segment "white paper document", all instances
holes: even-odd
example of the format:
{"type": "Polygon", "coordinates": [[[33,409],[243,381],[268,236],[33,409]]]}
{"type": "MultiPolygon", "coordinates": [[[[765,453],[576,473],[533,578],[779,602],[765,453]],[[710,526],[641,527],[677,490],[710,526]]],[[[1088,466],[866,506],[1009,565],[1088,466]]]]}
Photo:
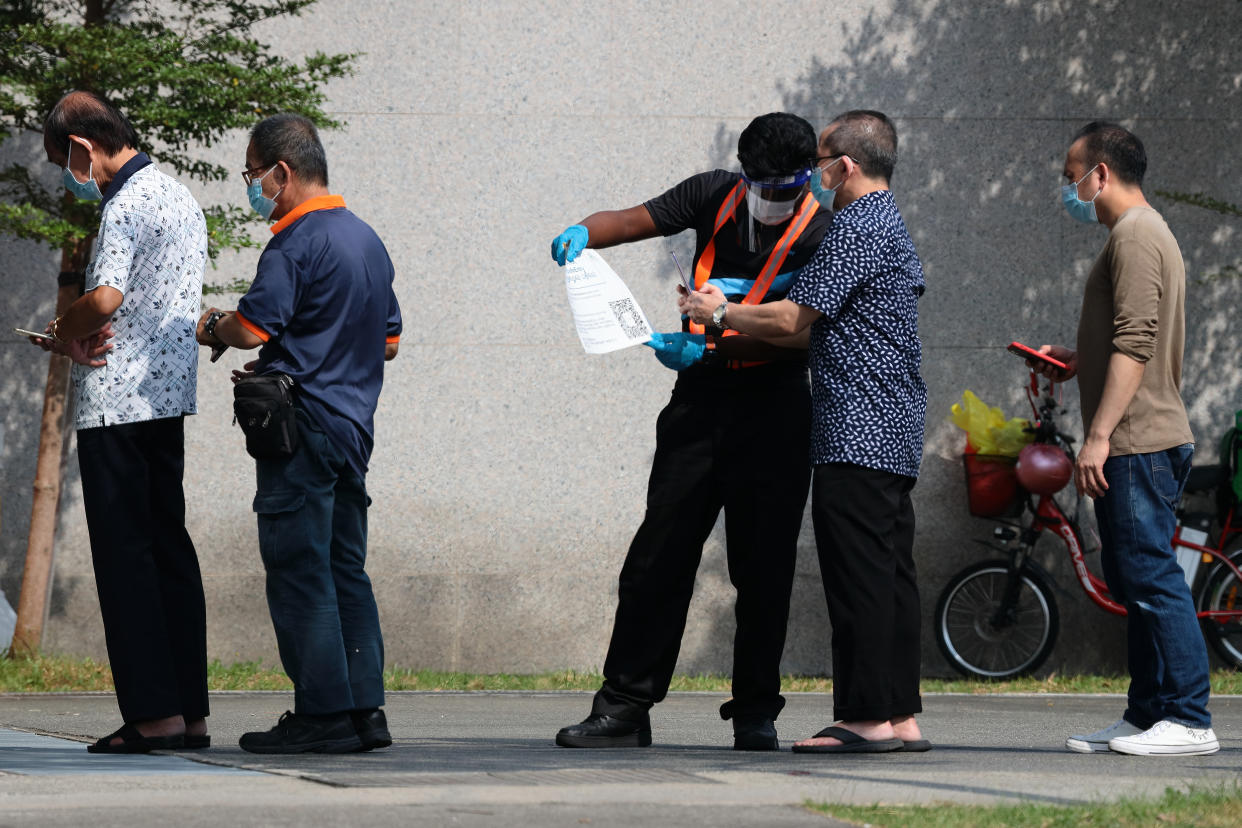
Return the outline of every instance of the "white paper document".
{"type": "Polygon", "coordinates": [[[606,353],[647,342],[653,332],[647,319],[626,285],[595,250],[586,249],[572,262],[565,265],[565,281],[570,306],[578,334],[586,352],[594,354],[606,353]]]}

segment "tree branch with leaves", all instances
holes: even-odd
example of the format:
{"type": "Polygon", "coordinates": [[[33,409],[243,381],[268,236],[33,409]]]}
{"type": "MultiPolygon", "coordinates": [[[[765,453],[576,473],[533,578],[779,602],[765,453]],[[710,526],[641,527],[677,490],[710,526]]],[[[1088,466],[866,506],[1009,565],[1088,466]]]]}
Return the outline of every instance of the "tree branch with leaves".
{"type": "MultiPolygon", "coordinates": [[[[129,117],[149,154],[181,175],[205,182],[226,180],[230,170],[195,154],[236,130],[246,129],[264,117],[279,111],[300,113],[325,129],[341,126],[323,111],[326,82],[350,74],[355,54],[313,54],[299,61],[279,57],[251,31],[260,22],[303,13],[316,0],[176,0],[158,3],[151,0],[17,0],[0,9],[0,143],[24,131],[42,132],[42,120],[61,95],[75,88],[100,93],[129,117]]],[[[64,199],[59,191],[50,193],[20,164],[0,172],[0,232],[42,241],[60,250],[91,236],[98,222],[97,209],[64,199]]],[[[247,211],[231,205],[204,205],[209,227],[209,254],[214,258],[220,250],[256,246],[245,226],[251,219],[247,211]]]]}

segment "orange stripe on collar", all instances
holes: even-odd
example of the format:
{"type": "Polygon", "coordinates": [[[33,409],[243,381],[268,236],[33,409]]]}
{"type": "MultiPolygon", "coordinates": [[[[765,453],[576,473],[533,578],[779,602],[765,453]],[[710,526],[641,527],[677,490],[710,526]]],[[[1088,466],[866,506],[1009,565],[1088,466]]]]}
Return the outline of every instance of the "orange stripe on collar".
{"type": "Polygon", "coordinates": [[[271,232],[276,235],[303,216],[314,211],[346,207],[345,202],[342,195],[324,195],[311,198],[301,203],[278,221],[271,228],[271,232]]]}

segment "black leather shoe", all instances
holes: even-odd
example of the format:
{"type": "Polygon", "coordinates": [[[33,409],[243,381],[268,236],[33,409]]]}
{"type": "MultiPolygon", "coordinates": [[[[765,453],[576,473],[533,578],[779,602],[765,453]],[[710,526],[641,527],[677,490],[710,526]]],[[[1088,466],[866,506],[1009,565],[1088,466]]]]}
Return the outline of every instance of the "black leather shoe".
{"type": "Polygon", "coordinates": [[[645,747],[651,745],[651,733],[649,720],[646,711],[642,711],[641,719],[635,720],[622,719],[600,714],[592,714],[581,723],[563,728],[558,732],[555,741],[558,746],[576,748],[604,748],[645,747]]]}
{"type": "Polygon", "coordinates": [[[246,732],[239,740],[240,747],[247,752],[265,754],[293,754],[310,752],[335,754],[361,751],[362,743],[348,712],[325,715],[300,715],[287,711],[271,730],[260,732],[246,732]]]}
{"type": "Polygon", "coordinates": [[[392,738],[387,726],[386,717],[383,711],[377,708],[366,710],[351,711],[350,717],[361,742],[361,751],[367,751],[380,748],[386,748],[392,744],[392,738]]]}
{"type": "Polygon", "coordinates": [[[768,718],[756,719],[744,719],[734,718],[734,750],[753,751],[772,751],[779,750],[779,744],[775,727],[773,720],[768,718]]]}

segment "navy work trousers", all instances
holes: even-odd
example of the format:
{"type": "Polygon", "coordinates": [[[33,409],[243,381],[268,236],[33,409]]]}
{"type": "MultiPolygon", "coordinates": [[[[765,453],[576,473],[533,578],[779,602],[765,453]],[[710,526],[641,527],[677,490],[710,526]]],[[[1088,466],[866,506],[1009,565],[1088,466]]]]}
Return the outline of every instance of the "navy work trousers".
{"type": "Polygon", "coordinates": [[[340,452],[302,409],[297,410],[300,444],[289,459],[257,459],[257,492],[253,503],[258,522],[260,553],[266,570],[266,592],[282,664],[295,687],[295,713],[317,715],[376,708],[383,704],[383,643],[370,580],[364,570],[367,544],[367,508],[369,504],[364,479],[349,467],[340,452]]]}

